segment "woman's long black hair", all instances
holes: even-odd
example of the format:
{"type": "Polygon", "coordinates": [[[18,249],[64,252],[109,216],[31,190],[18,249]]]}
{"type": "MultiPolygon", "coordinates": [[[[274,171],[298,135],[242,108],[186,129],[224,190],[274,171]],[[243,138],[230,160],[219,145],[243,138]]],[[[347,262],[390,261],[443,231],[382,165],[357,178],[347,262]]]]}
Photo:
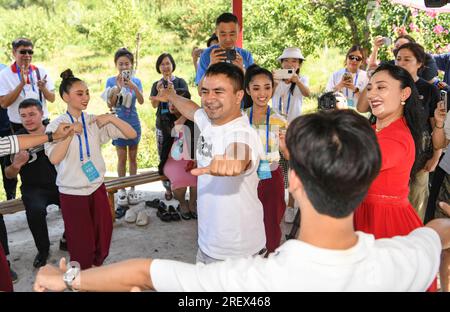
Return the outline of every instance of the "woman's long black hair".
{"type": "Polygon", "coordinates": [[[272,73],[270,71],[255,64],[254,64],[247,68],[244,79],[244,91],[245,91],[243,100],[244,102],[244,107],[245,109],[250,107],[253,106],[253,101],[251,97],[247,92],[247,89],[250,89],[249,85],[253,78],[254,77],[258,75],[264,75],[268,77],[272,84],[272,88],[274,85],[274,81],[272,73]]]}
{"type": "Polygon", "coordinates": [[[383,63],[375,70],[372,76],[381,71],[386,71],[395,80],[400,81],[402,90],[408,86],[411,90],[411,94],[405,102],[404,109],[404,115],[408,127],[412,135],[415,145],[415,160],[410,176],[412,182],[416,174],[419,171],[423,168],[427,159],[424,150],[424,132],[426,128],[425,122],[426,118],[424,115],[419,98],[419,94],[416,87],[413,79],[409,72],[402,68],[388,63],[383,63]]]}

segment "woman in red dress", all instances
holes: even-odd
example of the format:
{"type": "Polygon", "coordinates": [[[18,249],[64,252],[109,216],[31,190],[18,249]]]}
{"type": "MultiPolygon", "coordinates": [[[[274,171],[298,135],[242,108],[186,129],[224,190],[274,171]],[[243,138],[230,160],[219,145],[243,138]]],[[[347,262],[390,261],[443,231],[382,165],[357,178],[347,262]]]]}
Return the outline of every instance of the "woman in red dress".
{"type": "MultiPolygon", "coordinates": [[[[405,69],[389,64],[384,64],[377,68],[373,74],[367,87],[367,96],[372,112],[378,119],[373,127],[376,132],[382,155],[382,165],[380,173],[371,186],[366,197],[355,212],[354,221],[356,230],[374,234],[376,239],[408,234],[415,229],[423,226],[421,220],[408,200],[409,188],[409,182],[424,165],[422,142],[424,123],[423,113],[420,109],[418,93],[411,75],[405,69]]],[[[436,284],[433,282],[431,289],[435,289],[436,284]]]]}

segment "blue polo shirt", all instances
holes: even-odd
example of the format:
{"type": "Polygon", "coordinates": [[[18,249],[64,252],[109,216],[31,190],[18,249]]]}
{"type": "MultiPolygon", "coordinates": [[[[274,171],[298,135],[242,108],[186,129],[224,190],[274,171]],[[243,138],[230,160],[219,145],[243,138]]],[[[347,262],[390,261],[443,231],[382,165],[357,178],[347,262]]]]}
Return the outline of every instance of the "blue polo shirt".
{"type": "Polygon", "coordinates": [[[438,69],[445,72],[444,77],[444,82],[450,85],[450,53],[445,53],[447,54],[433,55],[433,57],[436,62],[438,69]]]}
{"type": "MultiPolygon", "coordinates": [[[[196,82],[197,86],[205,74],[208,67],[209,67],[210,63],[210,54],[212,49],[217,48],[220,46],[218,45],[213,45],[204,50],[202,54],[201,55],[195,80],[195,84],[196,82]]],[[[244,68],[247,68],[254,63],[253,57],[252,56],[250,52],[244,49],[235,46],[235,50],[242,56],[243,60],[244,68]]]]}

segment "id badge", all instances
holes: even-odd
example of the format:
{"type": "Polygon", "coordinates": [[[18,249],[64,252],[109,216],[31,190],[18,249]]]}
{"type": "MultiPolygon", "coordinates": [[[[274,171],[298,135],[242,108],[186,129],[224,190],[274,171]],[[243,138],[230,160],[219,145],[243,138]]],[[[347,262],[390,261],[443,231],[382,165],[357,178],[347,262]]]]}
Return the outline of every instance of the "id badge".
{"type": "Polygon", "coordinates": [[[268,179],[272,178],[270,167],[270,163],[266,160],[261,160],[257,171],[258,177],[262,180],[268,179]]]}
{"type": "Polygon", "coordinates": [[[354,107],[354,100],[352,99],[347,99],[347,105],[350,107],[354,107]]]}
{"type": "Polygon", "coordinates": [[[89,182],[93,182],[96,179],[100,177],[99,173],[94,165],[90,159],[89,161],[82,165],[82,169],[87,178],[88,178],[89,182]]]}

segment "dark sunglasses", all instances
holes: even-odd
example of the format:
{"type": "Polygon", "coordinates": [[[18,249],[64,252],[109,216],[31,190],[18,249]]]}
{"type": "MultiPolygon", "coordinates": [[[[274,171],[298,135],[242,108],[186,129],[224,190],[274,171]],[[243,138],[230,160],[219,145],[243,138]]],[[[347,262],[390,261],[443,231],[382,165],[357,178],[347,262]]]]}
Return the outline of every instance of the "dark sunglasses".
{"type": "Polygon", "coordinates": [[[19,53],[23,55],[27,54],[32,55],[34,54],[34,51],[33,50],[25,49],[27,50],[22,50],[18,51],[19,53]]]}
{"type": "Polygon", "coordinates": [[[353,61],[358,61],[358,62],[362,60],[362,58],[358,56],[350,55],[349,54],[348,59],[349,59],[353,61]]]}

